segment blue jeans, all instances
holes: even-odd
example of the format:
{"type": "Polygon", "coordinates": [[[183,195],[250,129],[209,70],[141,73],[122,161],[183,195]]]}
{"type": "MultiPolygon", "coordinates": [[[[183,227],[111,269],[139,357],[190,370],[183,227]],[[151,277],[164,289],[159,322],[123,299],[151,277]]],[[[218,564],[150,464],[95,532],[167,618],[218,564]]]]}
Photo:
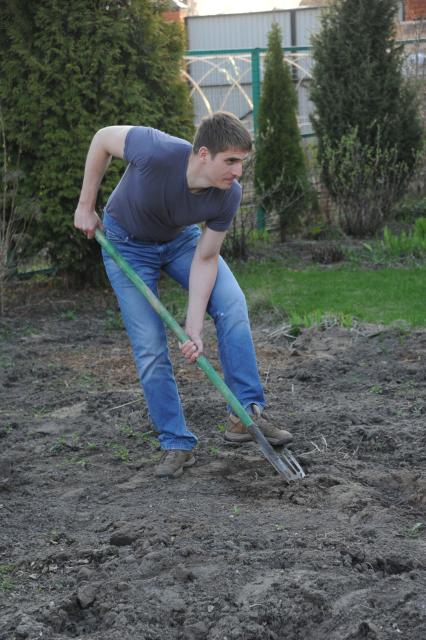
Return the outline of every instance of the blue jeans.
{"type": "MultiPolygon", "coordinates": [[[[162,320],[109,255],[103,250],[103,259],[108,277],[115,292],[130,341],[141,385],[147,404],[150,417],[158,433],[161,448],[190,450],[196,446],[197,438],[187,428],[169,356],[165,328],[162,320]]],[[[214,321],[218,340],[219,354],[225,381],[241,403],[246,408],[255,402],[261,409],[264,405],[264,396],[259,377],[245,298],[235,278],[224,260],[220,256],[217,278],[209,300],[207,311],[214,321]]],[[[197,225],[188,226],[173,240],[163,243],[148,243],[133,239],[122,226],[106,212],[103,221],[106,236],[153,292],[158,296],[157,283],[161,269],[188,290],[190,268],[197,243],[201,232],[197,225]]]]}

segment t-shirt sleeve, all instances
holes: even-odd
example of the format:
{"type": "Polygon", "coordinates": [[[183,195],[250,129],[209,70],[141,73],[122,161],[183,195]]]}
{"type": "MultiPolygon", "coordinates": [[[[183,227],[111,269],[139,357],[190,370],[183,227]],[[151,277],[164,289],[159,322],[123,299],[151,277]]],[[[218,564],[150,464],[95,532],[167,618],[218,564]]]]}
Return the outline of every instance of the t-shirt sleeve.
{"type": "Polygon", "coordinates": [[[141,168],[145,167],[147,163],[152,157],[157,131],[153,128],[141,126],[133,126],[128,132],[126,136],[124,148],[124,160],[141,168]]]}
{"type": "Polygon", "coordinates": [[[215,231],[225,231],[230,227],[231,223],[239,208],[241,203],[242,193],[241,185],[235,180],[230,190],[225,192],[226,194],[223,205],[221,209],[221,213],[216,217],[206,222],[207,227],[215,231]]]}

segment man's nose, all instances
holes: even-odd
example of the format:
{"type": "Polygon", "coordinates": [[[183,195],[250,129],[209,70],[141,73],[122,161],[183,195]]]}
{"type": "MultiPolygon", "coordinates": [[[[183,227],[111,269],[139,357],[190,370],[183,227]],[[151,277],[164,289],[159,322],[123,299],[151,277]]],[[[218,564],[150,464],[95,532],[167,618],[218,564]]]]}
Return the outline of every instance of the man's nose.
{"type": "Polygon", "coordinates": [[[242,173],[242,165],[239,164],[234,166],[233,172],[235,177],[241,177],[242,173]]]}

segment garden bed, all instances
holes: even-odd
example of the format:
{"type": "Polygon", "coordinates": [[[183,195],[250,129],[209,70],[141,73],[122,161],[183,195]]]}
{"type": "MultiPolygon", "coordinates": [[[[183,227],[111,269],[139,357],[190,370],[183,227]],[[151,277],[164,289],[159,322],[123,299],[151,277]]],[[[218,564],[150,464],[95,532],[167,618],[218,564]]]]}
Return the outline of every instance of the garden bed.
{"type": "MultiPolygon", "coordinates": [[[[353,640],[365,638],[417,640],[426,636],[426,471],[426,332],[401,326],[385,327],[362,325],[345,329],[333,324],[304,330],[293,343],[265,318],[253,330],[270,416],[294,433],[293,452],[306,469],[306,479],[288,485],[265,460],[254,443],[238,447],[223,442],[226,404],[199,370],[183,362],[172,338],[171,350],[188,422],[199,438],[196,463],[178,480],[160,481],[152,475],[160,454],[139,389],[125,333],[119,329],[110,291],[58,295],[34,286],[26,298],[17,299],[1,323],[0,474],[0,639],[70,638],[164,640],[353,640]]],[[[213,330],[208,324],[206,335],[206,355],[218,366],[213,330]]]]}

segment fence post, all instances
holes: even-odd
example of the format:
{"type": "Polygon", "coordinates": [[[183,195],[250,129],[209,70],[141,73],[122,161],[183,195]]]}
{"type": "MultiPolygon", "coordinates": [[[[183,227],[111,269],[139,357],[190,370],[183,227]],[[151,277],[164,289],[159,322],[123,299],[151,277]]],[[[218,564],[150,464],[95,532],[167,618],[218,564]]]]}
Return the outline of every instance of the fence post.
{"type": "Polygon", "coordinates": [[[253,125],[254,135],[256,135],[257,129],[258,112],[260,99],[260,48],[256,48],[251,51],[252,81],[252,89],[253,111],[253,125]]]}
{"type": "MultiPolygon", "coordinates": [[[[252,90],[253,112],[253,124],[254,138],[256,138],[258,121],[258,114],[260,98],[260,48],[256,48],[251,51],[252,81],[252,90]]],[[[258,229],[263,230],[265,227],[265,213],[262,207],[258,207],[256,214],[256,225],[258,229]]]]}

